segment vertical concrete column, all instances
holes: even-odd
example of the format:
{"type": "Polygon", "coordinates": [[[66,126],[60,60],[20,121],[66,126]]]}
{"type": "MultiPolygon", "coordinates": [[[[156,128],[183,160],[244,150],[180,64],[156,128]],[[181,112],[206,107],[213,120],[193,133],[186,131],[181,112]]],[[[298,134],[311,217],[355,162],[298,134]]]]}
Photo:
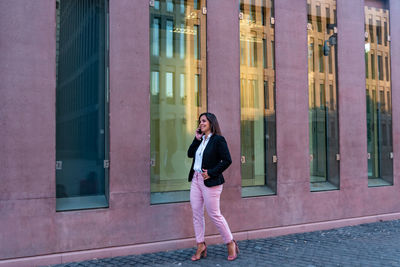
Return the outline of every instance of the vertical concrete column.
{"type": "Polygon", "coordinates": [[[0,117],[0,151],[1,155],[0,166],[0,230],[0,259],[44,254],[53,252],[56,246],[54,230],[55,198],[55,108],[56,66],[56,42],[55,1],[49,0],[32,1],[28,0],[18,1],[0,1],[0,117]]]}
{"type": "Polygon", "coordinates": [[[149,83],[150,62],[149,55],[149,1],[111,0],[110,5],[110,196],[114,193],[142,192],[147,194],[150,202],[150,116],[149,83]]]}
{"type": "Polygon", "coordinates": [[[276,116],[277,126],[278,186],[278,196],[291,197],[309,192],[309,152],[308,119],[308,84],[307,53],[307,13],[305,1],[289,0],[280,0],[275,2],[275,29],[276,73],[276,116]]]}
{"type": "MultiPolygon", "coordinates": [[[[233,162],[229,169],[224,173],[227,181],[225,187],[229,187],[234,186],[240,190],[241,183],[240,166],[240,64],[239,37],[239,15],[238,2],[230,0],[209,0],[207,3],[207,35],[208,87],[208,110],[216,115],[219,121],[222,132],[228,143],[233,162]]],[[[240,191],[235,193],[235,198],[241,198],[240,191]]]]}
{"type": "Polygon", "coordinates": [[[393,137],[394,167],[393,165],[394,177],[394,186],[400,186],[399,182],[400,180],[400,104],[400,50],[400,1],[396,0],[389,0],[390,12],[390,25],[391,47],[391,75],[392,105],[392,117],[393,137]]]}
{"type": "MultiPolygon", "coordinates": [[[[365,72],[364,45],[364,0],[349,1],[345,0],[337,0],[337,7],[338,49],[338,60],[337,64],[338,78],[339,137],[341,161],[340,162],[340,178],[341,190],[351,189],[356,186],[360,190],[367,187],[368,180],[367,173],[367,150],[366,113],[365,72]]],[[[353,196],[358,195],[353,192],[353,196]]]]}

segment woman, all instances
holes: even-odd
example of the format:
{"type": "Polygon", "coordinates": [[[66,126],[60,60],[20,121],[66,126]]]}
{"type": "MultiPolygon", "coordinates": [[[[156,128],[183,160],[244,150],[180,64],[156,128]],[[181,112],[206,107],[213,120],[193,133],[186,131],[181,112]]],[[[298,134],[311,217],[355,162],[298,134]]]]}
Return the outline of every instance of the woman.
{"type": "Polygon", "coordinates": [[[219,231],[224,241],[228,247],[228,260],[235,260],[239,251],[237,244],[233,238],[232,234],[226,221],[220,211],[220,197],[223,187],[224,179],[222,172],[228,168],[232,161],[225,138],[222,136],[216,116],[211,113],[204,113],[199,116],[199,126],[196,131],[194,139],[188,150],[188,157],[193,159],[193,161],[188,178],[189,182],[192,182],[190,192],[190,199],[193,215],[193,221],[197,245],[197,253],[190,258],[194,261],[207,256],[207,248],[204,239],[205,228],[204,215],[204,204],[209,216],[219,231]]]}

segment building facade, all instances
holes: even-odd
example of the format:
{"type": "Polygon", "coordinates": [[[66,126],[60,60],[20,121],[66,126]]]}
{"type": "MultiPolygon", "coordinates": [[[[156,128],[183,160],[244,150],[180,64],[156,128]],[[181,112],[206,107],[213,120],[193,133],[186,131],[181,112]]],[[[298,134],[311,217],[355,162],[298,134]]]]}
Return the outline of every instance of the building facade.
{"type": "MultiPolygon", "coordinates": [[[[400,218],[400,104],[400,60],[400,0],[127,0],[32,0],[9,1],[0,1],[0,76],[2,83],[0,94],[0,139],[2,158],[0,162],[0,266],[40,265],[189,247],[195,244],[187,179],[191,161],[186,156],[186,151],[193,138],[199,114],[206,111],[216,114],[230,150],[233,162],[224,174],[226,180],[221,200],[221,208],[237,240],[256,238],[384,220],[400,218]]],[[[209,243],[222,242],[215,227],[206,219],[206,238],[209,243]]]]}

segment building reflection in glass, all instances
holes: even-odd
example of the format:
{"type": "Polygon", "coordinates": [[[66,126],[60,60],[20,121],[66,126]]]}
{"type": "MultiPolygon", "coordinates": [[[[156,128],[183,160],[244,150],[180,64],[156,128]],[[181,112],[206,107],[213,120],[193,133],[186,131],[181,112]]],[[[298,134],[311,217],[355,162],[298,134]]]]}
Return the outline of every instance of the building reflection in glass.
{"type": "Polygon", "coordinates": [[[339,154],[337,94],[337,42],[336,19],[336,0],[307,0],[308,18],[308,70],[309,92],[309,141],[310,163],[310,173],[311,191],[329,190],[339,188],[339,154]]]}
{"type": "Polygon", "coordinates": [[[241,103],[241,166],[242,184],[249,196],[258,191],[262,194],[274,194],[276,191],[276,130],[275,103],[274,28],[274,8],[272,0],[240,0],[240,81],[241,103]],[[260,190],[260,186],[268,190],[260,190]]]}
{"type": "Polygon", "coordinates": [[[187,158],[187,149],[193,140],[199,114],[207,110],[207,102],[206,87],[207,83],[206,54],[206,15],[203,14],[202,9],[206,4],[205,0],[160,0],[154,2],[154,6],[150,7],[150,86],[151,122],[151,193],[188,190],[190,185],[187,181],[188,170],[191,166],[191,160],[187,158]]]}
{"type": "Polygon", "coordinates": [[[365,58],[366,80],[367,129],[368,172],[369,182],[370,185],[384,185],[393,184],[393,167],[392,118],[391,84],[390,69],[390,34],[389,11],[385,5],[385,1],[380,1],[380,7],[377,7],[375,2],[370,5],[366,0],[365,13],[365,58]]]}

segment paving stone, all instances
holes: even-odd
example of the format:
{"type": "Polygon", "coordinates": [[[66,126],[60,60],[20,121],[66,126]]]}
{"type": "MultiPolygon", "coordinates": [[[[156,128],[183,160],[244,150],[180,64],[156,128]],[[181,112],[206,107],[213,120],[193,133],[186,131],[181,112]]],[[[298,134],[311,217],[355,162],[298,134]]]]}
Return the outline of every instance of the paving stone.
{"type": "Polygon", "coordinates": [[[226,261],[227,253],[225,244],[208,246],[208,257],[199,261],[193,262],[189,259],[195,252],[194,248],[139,255],[133,255],[56,265],[53,267],[81,267],[104,266],[207,266],[223,267],[228,266],[277,266],[281,267],[290,266],[318,267],[323,266],[352,266],[396,266],[400,267],[400,220],[380,222],[349,227],[345,227],[331,230],[311,232],[263,239],[238,241],[240,253],[238,258],[232,262],[226,261]]]}

